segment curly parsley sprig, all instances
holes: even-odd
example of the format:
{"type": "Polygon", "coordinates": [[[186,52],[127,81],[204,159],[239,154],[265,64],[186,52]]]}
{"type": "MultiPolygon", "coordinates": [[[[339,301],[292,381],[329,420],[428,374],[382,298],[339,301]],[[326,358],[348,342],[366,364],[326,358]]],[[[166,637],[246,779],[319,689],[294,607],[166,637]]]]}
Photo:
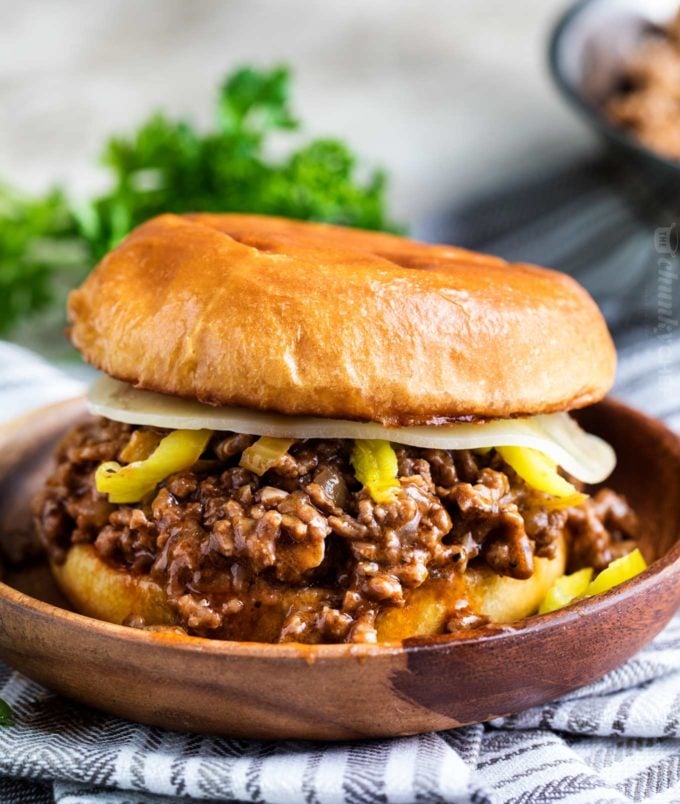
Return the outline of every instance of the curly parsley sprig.
{"type": "Polygon", "coordinates": [[[11,708],[9,706],[4,700],[0,699],[0,727],[5,726],[11,726],[14,722],[11,708]]]}

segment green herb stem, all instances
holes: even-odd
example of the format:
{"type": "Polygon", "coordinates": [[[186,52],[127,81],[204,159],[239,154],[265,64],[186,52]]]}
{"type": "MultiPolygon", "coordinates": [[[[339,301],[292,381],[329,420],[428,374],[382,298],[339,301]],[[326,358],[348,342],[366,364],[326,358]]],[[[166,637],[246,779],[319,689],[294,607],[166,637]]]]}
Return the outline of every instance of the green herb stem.
{"type": "Polygon", "coordinates": [[[11,726],[14,722],[11,708],[9,706],[4,700],[0,699],[0,727],[11,726]]]}

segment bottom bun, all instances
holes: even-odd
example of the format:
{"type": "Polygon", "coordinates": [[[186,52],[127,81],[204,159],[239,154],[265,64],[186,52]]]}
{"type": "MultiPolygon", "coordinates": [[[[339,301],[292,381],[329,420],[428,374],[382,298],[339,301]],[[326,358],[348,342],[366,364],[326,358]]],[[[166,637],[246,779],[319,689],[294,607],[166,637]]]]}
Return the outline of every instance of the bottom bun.
{"type": "MultiPolygon", "coordinates": [[[[486,566],[471,567],[462,575],[456,575],[453,580],[431,579],[410,593],[404,606],[384,609],[377,617],[378,642],[400,641],[409,637],[434,635],[446,632],[448,623],[460,610],[461,601],[467,601],[466,612],[487,617],[492,623],[501,624],[520,620],[535,612],[554,581],[565,572],[566,550],[564,540],[560,537],[554,559],[536,558],[534,575],[526,581],[497,575],[486,566]]],[[[71,547],[63,564],[51,564],[54,576],[61,590],[77,611],[88,616],[113,623],[139,622],[147,626],[174,626],[180,623],[162,588],[147,576],[136,576],[123,569],[117,569],[101,559],[91,545],[79,544],[71,547]]],[[[276,642],[287,614],[292,608],[302,610],[328,597],[328,590],[320,587],[277,590],[273,595],[271,585],[261,582],[250,595],[251,603],[229,621],[228,626],[213,635],[223,639],[260,642],[276,642]]]]}

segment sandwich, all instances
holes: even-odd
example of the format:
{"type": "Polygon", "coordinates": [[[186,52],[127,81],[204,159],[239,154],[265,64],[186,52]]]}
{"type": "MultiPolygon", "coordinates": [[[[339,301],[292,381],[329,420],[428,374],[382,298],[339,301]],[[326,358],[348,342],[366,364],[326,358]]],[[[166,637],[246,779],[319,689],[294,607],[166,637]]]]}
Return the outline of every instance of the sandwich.
{"type": "Polygon", "coordinates": [[[566,572],[598,572],[635,549],[637,519],[624,498],[601,485],[615,467],[615,456],[609,444],[582,429],[570,412],[599,401],[612,386],[616,359],[611,337],[596,303],[573,279],[560,273],[444,245],[429,245],[388,234],[261,216],[234,214],[165,215],[142,224],[105,258],[69,298],[70,340],[101,374],[88,394],[89,417],[67,434],[55,453],[55,468],[33,502],[35,521],[56,581],[76,610],[99,619],[140,628],[172,628],[192,636],[256,642],[379,643],[439,634],[468,635],[533,615],[566,572]]]}

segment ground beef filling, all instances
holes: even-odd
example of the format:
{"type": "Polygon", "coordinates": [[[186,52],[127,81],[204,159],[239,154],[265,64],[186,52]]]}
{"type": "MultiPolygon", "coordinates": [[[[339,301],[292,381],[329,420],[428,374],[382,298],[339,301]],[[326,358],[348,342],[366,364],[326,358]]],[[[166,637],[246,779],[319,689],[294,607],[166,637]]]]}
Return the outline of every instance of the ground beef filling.
{"type": "Polygon", "coordinates": [[[305,642],[376,641],[376,617],[384,607],[403,606],[410,592],[429,579],[464,572],[470,562],[485,562],[497,573],[520,579],[532,577],[535,557],[553,557],[558,536],[565,534],[570,542],[571,570],[586,565],[600,569],[632,547],[636,524],[627,502],[610,490],[603,490],[578,508],[554,511],[545,507],[546,498],[528,488],[495,454],[396,447],[401,487],[393,502],[376,504],[356,481],[349,460],[351,442],[336,440],[299,441],[262,478],[239,466],[240,454],[256,439],[239,434],[215,434],[201,460],[190,470],[171,475],[147,501],[133,505],[112,504],[94,488],[94,471],[101,461],[119,460],[136,427],[100,419],[75,428],[57,450],[57,468],[33,503],[40,536],[52,560],[62,562],[71,544],[90,543],[104,560],[138,574],[148,574],[163,587],[180,622],[190,634],[237,639],[274,599],[290,601],[282,621],[274,620],[268,640],[305,642]]]}

